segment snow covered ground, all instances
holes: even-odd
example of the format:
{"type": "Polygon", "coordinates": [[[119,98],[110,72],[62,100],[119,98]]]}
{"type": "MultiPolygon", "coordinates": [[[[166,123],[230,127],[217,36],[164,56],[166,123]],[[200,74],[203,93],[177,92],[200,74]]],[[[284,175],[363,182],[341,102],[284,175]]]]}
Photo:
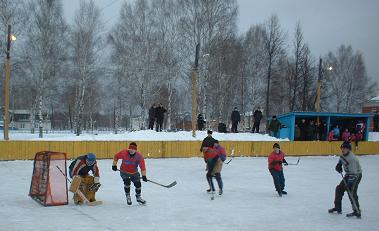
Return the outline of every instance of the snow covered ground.
{"type": "MultiPolygon", "coordinates": [[[[33,134],[24,132],[15,131],[11,131],[10,136],[10,140],[30,140],[65,141],[123,141],[127,140],[129,141],[133,140],[138,141],[182,141],[203,140],[204,137],[206,137],[206,131],[198,131],[196,138],[192,138],[192,132],[185,131],[175,132],[157,132],[150,130],[141,130],[143,131],[124,132],[120,134],[104,134],[102,133],[97,135],[93,134],[83,134],[79,136],[69,132],[58,132],[45,134],[43,139],[38,138],[38,133],[33,134]]],[[[281,140],[267,135],[252,133],[222,133],[214,132],[213,135],[216,139],[225,141],[229,140],[236,141],[274,141],[281,140]]],[[[3,139],[2,135],[0,139],[3,139]]]]}
{"type": "MultiPolygon", "coordinates": [[[[111,160],[99,160],[102,187],[97,196],[104,204],[96,207],[74,206],[71,200],[69,206],[43,207],[27,196],[30,184],[32,169],[32,161],[20,161],[0,162],[0,230],[76,230],[102,231],[107,230],[135,230],[161,231],[181,230],[191,231],[212,230],[223,231],[280,230],[297,231],[312,230],[319,231],[378,230],[379,222],[378,184],[379,174],[377,167],[379,163],[379,156],[361,156],[360,160],[364,171],[359,193],[363,216],[361,220],[344,217],[351,209],[346,195],[343,204],[343,215],[328,214],[327,209],[333,206],[334,190],[341,177],[333,170],[338,157],[308,157],[302,158],[299,165],[285,167],[286,184],[289,195],[279,198],[274,191],[271,177],[267,171],[265,158],[236,158],[228,165],[224,165],[223,174],[225,188],[224,195],[212,201],[205,191],[207,187],[203,162],[201,158],[181,159],[147,159],[148,178],[165,183],[169,183],[175,180],[179,183],[170,190],[148,183],[143,183],[143,196],[149,203],[145,206],[134,205],[126,206],[122,182],[118,174],[111,170],[111,160]]],[[[287,157],[289,162],[295,162],[296,158],[287,157]]]]}

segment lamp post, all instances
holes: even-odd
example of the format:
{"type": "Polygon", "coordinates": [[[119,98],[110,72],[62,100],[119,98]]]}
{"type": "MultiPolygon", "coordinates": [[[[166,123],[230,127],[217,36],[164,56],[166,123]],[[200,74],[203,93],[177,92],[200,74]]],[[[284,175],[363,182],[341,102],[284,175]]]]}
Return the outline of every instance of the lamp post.
{"type": "MultiPolygon", "coordinates": [[[[323,62],[322,58],[320,58],[319,62],[318,79],[317,83],[316,102],[316,111],[319,112],[321,111],[321,84],[323,72],[323,66],[322,68],[323,62]]],[[[333,67],[330,65],[329,65],[326,70],[331,71],[333,70],[333,67]]]]}
{"type": "Polygon", "coordinates": [[[8,25],[7,45],[6,56],[6,66],[5,85],[5,103],[4,122],[4,140],[9,140],[9,125],[10,121],[9,117],[10,93],[10,52],[11,42],[16,40],[15,36],[11,34],[11,25],[8,25]]]}

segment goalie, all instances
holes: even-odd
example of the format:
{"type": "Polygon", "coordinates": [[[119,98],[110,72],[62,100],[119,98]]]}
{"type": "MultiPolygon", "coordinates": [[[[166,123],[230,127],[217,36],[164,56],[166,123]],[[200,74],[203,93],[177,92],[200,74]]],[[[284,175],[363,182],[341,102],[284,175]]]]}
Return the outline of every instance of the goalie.
{"type": "MultiPolygon", "coordinates": [[[[89,202],[96,202],[95,195],[101,185],[99,181],[99,169],[97,165],[96,158],[95,154],[89,153],[86,155],[80,156],[71,163],[69,167],[69,176],[73,179],[71,184],[70,191],[75,191],[78,189],[82,192],[89,202]],[[89,171],[92,171],[93,176],[89,175],[89,171]],[[71,189],[76,188],[73,190],[71,189]]],[[[75,204],[82,204],[85,202],[82,197],[78,193],[74,193],[74,197],[73,197],[75,204]]]]}

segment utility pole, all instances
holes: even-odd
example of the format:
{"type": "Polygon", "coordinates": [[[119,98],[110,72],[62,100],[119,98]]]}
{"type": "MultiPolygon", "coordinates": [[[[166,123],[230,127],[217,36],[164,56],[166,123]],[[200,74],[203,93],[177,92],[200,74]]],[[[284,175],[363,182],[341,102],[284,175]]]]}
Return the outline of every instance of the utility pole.
{"type": "Polygon", "coordinates": [[[11,33],[11,25],[8,25],[7,45],[6,56],[6,66],[5,85],[5,103],[4,122],[4,140],[9,140],[9,125],[10,121],[9,117],[10,97],[10,54],[11,40],[15,40],[15,38],[11,33]]]}
{"type": "Polygon", "coordinates": [[[316,111],[319,112],[321,111],[321,103],[320,105],[321,97],[321,88],[322,72],[322,58],[320,58],[319,61],[318,79],[317,84],[317,91],[316,95],[317,93],[316,106],[316,111]]]}
{"type": "Polygon", "coordinates": [[[200,47],[200,43],[199,42],[196,46],[195,61],[194,66],[192,70],[192,136],[195,137],[196,137],[196,127],[197,109],[197,96],[198,92],[197,85],[197,79],[198,63],[200,47]]]}

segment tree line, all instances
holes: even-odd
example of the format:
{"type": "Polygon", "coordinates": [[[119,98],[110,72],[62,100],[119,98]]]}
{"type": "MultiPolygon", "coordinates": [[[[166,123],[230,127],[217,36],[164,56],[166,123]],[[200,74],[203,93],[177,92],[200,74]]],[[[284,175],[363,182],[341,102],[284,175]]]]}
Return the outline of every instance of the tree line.
{"type": "MultiPolygon", "coordinates": [[[[237,105],[242,114],[252,111],[259,106],[264,109],[264,115],[269,116],[290,111],[315,111],[317,81],[319,77],[319,58],[313,55],[303,34],[301,22],[296,22],[295,31],[286,31],[281,25],[278,17],[274,14],[265,21],[254,24],[245,33],[239,33],[237,28],[238,10],[238,0],[139,0],[124,3],[115,15],[117,22],[112,26],[107,26],[100,9],[93,0],[81,0],[72,22],[65,20],[62,0],[0,0],[0,38],[6,38],[6,27],[11,24],[18,39],[11,47],[12,60],[11,109],[30,109],[32,123],[41,125],[45,111],[49,114],[54,129],[70,129],[79,135],[83,129],[103,128],[124,129],[129,127],[131,117],[141,117],[141,128],[147,127],[148,108],[155,102],[162,102],[167,109],[166,129],[171,129],[191,111],[191,70],[194,60],[196,43],[201,45],[198,72],[198,112],[203,113],[206,119],[228,123],[231,110],[237,105]]],[[[322,56],[323,64],[321,68],[321,110],[337,112],[359,112],[363,103],[377,91],[377,85],[367,75],[363,54],[348,45],[342,45],[322,56]]],[[[5,58],[5,39],[0,39],[0,51],[5,58]]],[[[4,100],[1,93],[1,106],[4,100]]]]}

